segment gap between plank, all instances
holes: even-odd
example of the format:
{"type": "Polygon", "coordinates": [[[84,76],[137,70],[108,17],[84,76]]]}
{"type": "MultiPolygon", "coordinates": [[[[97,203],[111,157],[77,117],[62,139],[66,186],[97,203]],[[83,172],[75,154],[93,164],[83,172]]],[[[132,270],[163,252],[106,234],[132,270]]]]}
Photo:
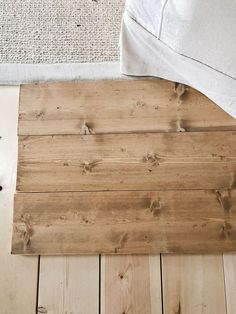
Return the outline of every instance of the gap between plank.
{"type": "Polygon", "coordinates": [[[162,314],[164,314],[164,294],[163,279],[163,271],[162,258],[162,254],[160,254],[160,277],[161,293],[161,302],[162,314]]]}
{"type": "Polygon", "coordinates": [[[228,313],[228,304],[227,300],[226,285],[225,270],[224,258],[224,254],[222,254],[222,266],[223,270],[224,282],[224,288],[225,304],[225,308],[226,314],[228,313]]]}
{"type": "Polygon", "coordinates": [[[37,281],[36,296],[36,307],[35,311],[36,309],[36,314],[38,314],[38,309],[39,303],[38,305],[39,295],[39,285],[40,281],[39,283],[40,279],[40,254],[38,257],[38,268],[37,277],[37,281]]]}
{"type": "MultiPolygon", "coordinates": [[[[46,137],[65,136],[86,137],[94,137],[98,136],[115,135],[120,135],[141,134],[157,134],[170,133],[172,134],[179,133],[183,134],[188,133],[216,133],[225,132],[229,133],[231,132],[235,132],[235,130],[223,129],[224,130],[218,129],[220,128],[211,130],[206,128],[207,129],[200,130],[200,127],[199,130],[195,129],[196,130],[187,130],[184,132],[171,130],[167,131],[142,131],[116,132],[109,132],[89,134],[71,133],[64,133],[36,134],[38,135],[32,134],[24,134],[18,133],[17,136],[20,137],[46,137]]],[[[43,120],[46,121],[59,121],[57,120],[43,120]]],[[[60,120],[65,121],[65,118],[60,120]]],[[[30,121],[35,121],[33,120],[27,120],[30,121]]],[[[24,120],[22,121],[27,121],[25,120],[24,120]]]]}
{"type": "Polygon", "coordinates": [[[101,299],[102,295],[101,296],[102,286],[101,288],[102,283],[101,278],[102,277],[101,270],[102,272],[101,267],[101,254],[99,254],[99,306],[98,313],[101,314],[101,303],[102,303],[101,299]]]}
{"type": "Polygon", "coordinates": [[[59,191],[47,191],[43,192],[37,191],[24,191],[22,192],[17,190],[15,194],[56,194],[77,193],[102,193],[107,192],[107,193],[126,192],[160,192],[186,191],[212,191],[217,190],[215,191],[222,190],[226,190],[224,191],[231,190],[235,190],[235,188],[231,188],[227,187],[226,188],[214,189],[207,188],[207,189],[202,188],[198,189],[169,189],[160,189],[152,190],[146,189],[142,190],[138,189],[134,190],[77,190],[63,191],[65,190],[59,191]]]}

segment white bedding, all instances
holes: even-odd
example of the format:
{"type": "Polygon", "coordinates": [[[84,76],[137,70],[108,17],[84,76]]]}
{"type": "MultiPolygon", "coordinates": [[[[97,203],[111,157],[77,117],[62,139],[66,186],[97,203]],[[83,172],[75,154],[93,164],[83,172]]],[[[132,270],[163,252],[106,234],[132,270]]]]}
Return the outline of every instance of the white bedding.
{"type": "Polygon", "coordinates": [[[121,31],[121,70],[123,74],[139,76],[156,76],[187,84],[201,91],[227,112],[236,118],[236,0],[230,0],[127,0],[121,31]]]}

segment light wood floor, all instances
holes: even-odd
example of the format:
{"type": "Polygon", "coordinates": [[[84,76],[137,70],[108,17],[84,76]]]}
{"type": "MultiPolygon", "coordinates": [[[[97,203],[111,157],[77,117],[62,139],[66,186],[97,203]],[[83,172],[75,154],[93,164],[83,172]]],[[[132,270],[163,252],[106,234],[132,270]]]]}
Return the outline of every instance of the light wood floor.
{"type": "Polygon", "coordinates": [[[17,136],[17,122],[19,91],[19,87],[0,87],[0,184],[3,188],[0,194],[0,314],[31,314],[36,313],[59,314],[140,314],[197,314],[201,313],[214,314],[236,314],[236,255],[196,255],[132,256],[89,256],[78,257],[74,256],[62,257],[23,257],[10,255],[10,249],[12,222],[12,201],[15,188],[17,136]]]}

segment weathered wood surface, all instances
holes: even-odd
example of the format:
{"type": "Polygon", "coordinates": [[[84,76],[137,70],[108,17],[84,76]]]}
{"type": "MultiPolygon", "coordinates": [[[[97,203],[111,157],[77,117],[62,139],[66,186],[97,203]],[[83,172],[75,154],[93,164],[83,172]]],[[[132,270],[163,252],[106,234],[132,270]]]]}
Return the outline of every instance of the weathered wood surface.
{"type": "Polygon", "coordinates": [[[158,255],[152,256],[144,255],[128,255],[124,256],[102,256],[101,279],[101,314],[120,314],[124,313],[137,314],[162,314],[161,285],[161,277],[160,256],[158,255]]]}
{"type": "Polygon", "coordinates": [[[81,256],[47,257],[45,256],[40,258],[40,274],[39,283],[38,306],[38,314],[43,313],[50,313],[55,314],[59,313],[94,314],[99,314],[99,256],[81,256]]]}
{"type": "Polygon", "coordinates": [[[154,253],[164,252],[173,253],[179,252],[204,253],[210,253],[236,250],[236,191],[193,191],[189,191],[108,192],[47,193],[22,193],[16,194],[15,199],[13,253],[32,254],[74,254],[111,253],[115,254],[154,253]]]}
{"type": "Polygon", "coordinates": [[[163,80],[153,79],[152,80],[124,81],[106,81],[71,83],[25,85],[21,87],[19,123],[19,135],[73,134],[100,133],[145,132],[155,132],[160,131],[175,132],[181,130],[192,131],[213,130],[218,131],[222,129],[227,130],[236,130],[236,121],[199,92],[190,88],[184,88],[180,85],[163,80]]]}
{"type": "MultiPolygon", "coordinates": [[[[188,131],[218,130],[235,130],[235,121],[215,105],[197,92],[191,90],[181,98],[182,103],[180,107],[173,83],[168,83],[174,99],[169,103],[164,100],[159,111],[161,119],[143,118],[144,110],[137,100],[142,99],[142,93],[131,102],[125,104],[122,108],[121,116],[110,120],[101,118],[105,113],[105,99],[101,100],[95,112],[88,109],[88,114],[80,116],[80,112],[77,116],[75,111],[80,105],[76,100],[78,96],[72,97],[75,93],[71,88],[77,84],[70,84],[21,86],[22,100],[27,101],[27,106],[20,118],[20,126],[19,131],[23,134],[40,134],[91,133],[117,133],[117,125],[122,132],[141,131],[174,131],[179,130],[179,123],[188,131]],[[41,117],[40,110],[46,111],[53,106],[60,112],[60,120],[56,116],[51,120],[46,117],[41,117]],[[138,108],[135,119],[128,121],[129,110],[122,116],[122,112],[131,103],[130,108],[138,108]],[[173,110],[177,106],[180,113],[180,119],[173,110]],[[64,105],[60,109],[56,108],[59,102],[64,105]],[[28,116],[39,115],[35,119],[28,116]],[[72,108],[72,116],[68,116],[72,108]],[[62,121],[67,115],[67,121],[62,121]],[[139,118],[138,124],[134,121],[139,118]],[[122,125],[126,117],[126,122],[122,125]]],[[[162,263],[164,287],[164,313],[189,314],[209,313],[220,314],[225,314],[224,300],[226,292],[227,314],[234,314],[236,310],[235,295],[235,255],[227,255],[224,269],[220,255],[209,256],[183,255],[175,258],[171,255],[165,255],[162,263]],[[222,274],[225,270],[226,289],[225,291],[222,274]]],[[[103,256],[102,261],[101,281],[103,290],[101,303],[102,309],[107,314],[116,313],[116,307],[120,310],[132,305],[132,310],[128,314],[138,314],[138,308],[145,309],[141,313],[149,314],[158,313],[159,292],[161,288],[161,284],[159,280],[158,257],[145,256],[141,262],[140,256],[103,256]],[[118,274],[129,269],[125,275],[125,281],[119,281],[118,274]],[[148,258],[155,258],[149,261],[150,271],[150,279],[146,268],[148,258]],[[152,305],[152,312],[148,312],[153,301],[157,307],[152,305]]],[[[83,310],[85,314],[89,313],[97,301],[94,296],[94,290],[99,287],[87,286],[91,271],[90,257],[86,258],[78,256],[76,262],[74,256],[68,257],[41,257],[41,270],[39,274],[40,291],[39,296],[39,305],[45,305],[50,309],[50,313],[57,313],[61,305],[61,297],[65,300],[66,308],[72,309],[74,304],[79,305],[74,312],[83,310]],[[85,293],[86,289],[92,289],[92,298],[90,293],[85,293]],[[67,274],[67,261],[70,266],[67,274]]],[[[0,301],[2,313],[21,313],[30,314],[34,313],[36,306],[37,268],[37,257],[9,257],[9,238],[11,212],[7,211],[11,207],[10,196],[3,195],[3,203],[7,210],[0,211],[0,222],[2,235],[0,239],[0,257],[1,263],[0,276],[1,280],[0,291],[0,301]]],[[[3,88],[2,90],[8,89],[7,97],[1,98],[4,109],[0,119],[0,124],[3,145],[10,135],[12,145],[12,135],[8,133],[6,114],[7,107],[12,118],[12,105],[7,99],[11,97],[15,88],[3,88]]],[[[228,216],[229,222],[234,210],[227,198],[218,197],[219,203],[227,209],[231,207],[228,216]]],[[[110,112],[114,112],[130,94],[130,89],[121,101],[118,96],[112,97],[116,103],[110,112]]],[[[222,234],[223,242],[227,243],[230,231],[222,227],[222,234]]],[[[143,96],[147,101],[148,93],[143,92],[143,96]]],[[[93,85],[87,87],[88,94],[93,85]]],[[[109,95],[106,105],[111,103],[109,95]]],[[[90,98],[86,96],[85,106],[90,98]]],[[[13,175],[6,175],[8,181],[13,175]]],[[[101,96],[106,95],[101,88],[101,96]]],[[[21,109],[25,105],[21,100],[21,109]]],[[[151,114],[157,111],[149,109],[151,114]]],[[[158,88],[155,82],[153,89],[158,88]]],[[[158,79],[157,84],[163,84],[158,79]]],[[[11,148],[8,156],[12,155],[11,148]]],[[[97,105],[94,99],[93,106],[97,105]]],[[[154,99],[160,98],[155,95],[154,99]]],[[[122,310],[117,313],[122,314],[122,310]]]]}
{"type": "MultiPolygon", "coordinates": [[[[223,264],[222,255],[163,255],[162,260],[163,298],[163,313],[184,314],[197,314],[201,313],[208,314],[214,313],[219,314],[232,314],[236,312],[227,312],[226,307],[223,264]]],[[[231,276],[235,273],[231,272],[231,276]]]]}
{"type": "Polygon", "coordinates": [[[236,181],[235,177],[236,171],[236,132],[221,132],[179,133],[159,133],[100,135],[35,136],[19,137],[19,154],[18,169],[17,190],[25,192],[85,191],[90,190],[144,190],[167,189],[230,189],[235,187],[236,181]]]}

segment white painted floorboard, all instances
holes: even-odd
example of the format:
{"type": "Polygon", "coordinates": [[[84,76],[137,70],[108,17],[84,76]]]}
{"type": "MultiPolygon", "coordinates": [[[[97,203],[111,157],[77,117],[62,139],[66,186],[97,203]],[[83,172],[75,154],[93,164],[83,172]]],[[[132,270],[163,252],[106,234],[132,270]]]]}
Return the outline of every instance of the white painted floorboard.
{"type": "Polygon", "coordinates": [[[41,257],[40,260],[39,295],[38,300],[38,313],[57,314],[99,314],[99,256],[58,256],[56,257],[41,257]]]}
{"type": "Polygon", "coordinates": [[[0,314],[31,314],[35,313],[36,303],[37,285],[38,257],[29,257],[13,256],[10,254],[11,246],[11,240],[13,205],[13,196],[15,189],[16,166],[17,154],[17,129],[18,109],[19,87],[0,87],[0,173],[0,186],[2,186],[2,191],[0,191],[0,314]]]}

